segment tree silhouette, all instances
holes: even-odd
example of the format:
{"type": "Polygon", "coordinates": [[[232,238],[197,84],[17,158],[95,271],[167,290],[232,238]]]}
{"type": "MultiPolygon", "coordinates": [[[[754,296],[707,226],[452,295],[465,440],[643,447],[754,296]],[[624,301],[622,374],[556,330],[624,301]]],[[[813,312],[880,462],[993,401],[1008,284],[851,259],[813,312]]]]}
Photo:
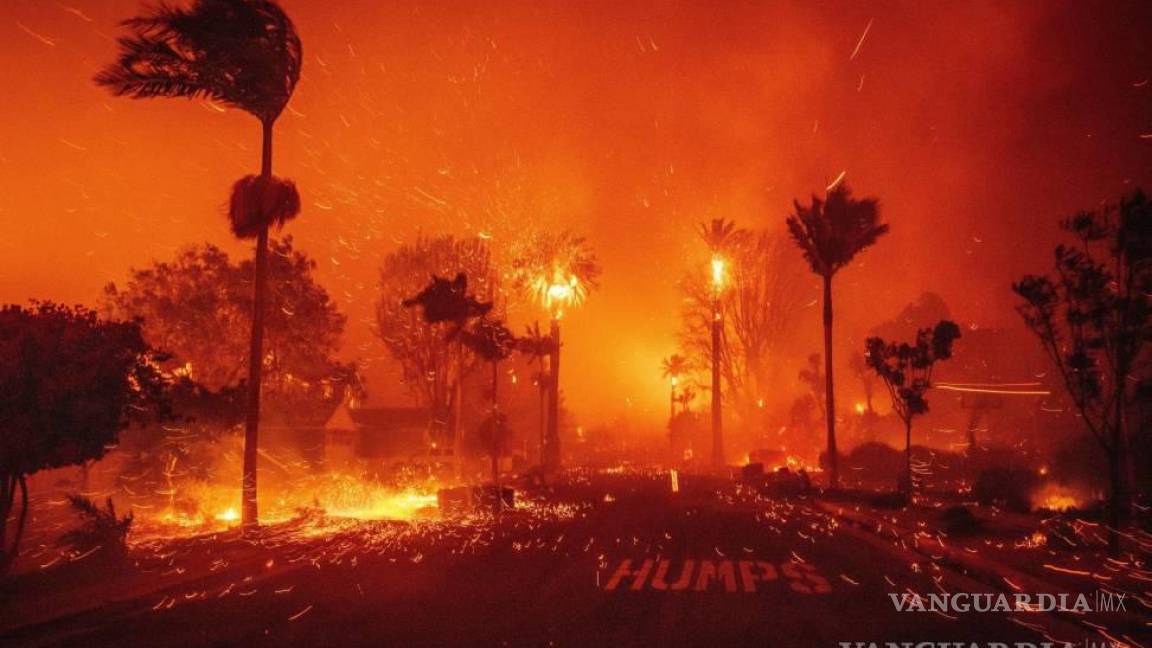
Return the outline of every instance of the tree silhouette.
{"type": "Polygon", "coordinates": [[[731,253],[740,245],[746,241],[749,235],[747,231],[736,227],[735,222],[722,219],[713,219],[707,223],[703,223],[698,226],[698,235],[711,253],[726,254],[731,253]]]}
{"type": "Polygon", "coordinates": [[[794,200],[795,213],[786,220],[789,231],[814,273],[823,279],[823,309],[826,398],[827,451],[830,465],[830,486],[835,489],[839,484],[839,465],[835,431],[835,414],[832,346],[833,330],[832,281],[836,273],[851,261],[858,253],[874,244],[878,238],[888,232],[888,225],[879,222],[878,202],[873,198],[854,199],[847,184],[841,183],[827,193],[824,201],[813,195],[811,205],[805,206],[794,200]]]}
{"type": "Polygon", "coordinates": [[[301,203],[293,182],[272,176],[273,127],[289,101],[299,79],[302,60],[302,43],[291,20],[274,0],[195,0],[189,9],[157,4],[144,14],[122,22],[131,34],[118,39],[120,54],[117,61],[97,74],[94,81],[117,95],[140,99],[160,97],[206,98],[253,114],[260,122],[262,130],[261,174],[243,178],[234,185],[228,211],[233,231],[239,237],[256,239],[252,327],[249,356],[248,397],[243,468],[243,525],[248,530],[258,525],[257,494],[257,453],[265,307],[268,227],[274,223],[281,225],[298,214],[301,203]]]}
{"type": "Polygon", "coordinates": [[[542,334],[538,321],[531,326],[526,328],[526,334],[517,340],[517,350],[537,362],[537,372],[534,381],[539,393],[539,415],[538,430],[541,454],[541,466],[544,462],[544,456],[546,425],[547,399],[550,392],[551,381],[543,360],[554,355],[555,341],[551,336],[542,334]]]}
{"type": "MultiPolygon", "coordinates": [[[[1128,516],[1130,455],[1133,434],[1129,419],[1131,405],[1139,403],[1141,389],[1147,390],[1149,365],[1147,354],[1152,338],[1152,204],[1140,190],[1094,212],[1081,212],[1062,222],[1062,228],[1076,239],[1076,246],[1058,245],[1054,252],[1056,276],[1027,275],[1012,287],[1024,301],[1017,308],[1055,366],[1082,420],[1107,455],[1109,468],[1108,526],[1110,551],[1119,552],[1119,529],[1128,516]]],[[[1137,427],[1137,433],[1148,433],[1137,427]]]]}
{"type": "Polygon", "coordinates": [[[904,423],[906,431],[906,473],[901,486],[903,491],[910,494],[914,486],[911,456],[911,433],[913,418],[928,412],[929,407],[925,395],[932,386],[931,379],[935,362],[951,358],[953,342],[960,337],[960,329],[954,322],[942,320],[932,328],[919,329],[914,344],[887,342],[878,337],[869,337],[866,342],[866,357],[868,364],[882,380],[888,389],[892,400],[893,410],[904,423]]]}
{"type": "Polygon", "coordinates": [[[102,457],[117,440],[120,430],[134,420],[169,415],[164,381],[155,365],[157,358],[144,341],[138,322],[102,321],[94,311],[81,307],[68,307],[41,302],[30,308],[10,305],[0,310],[0,572],[6,569],[16,557],[28,511],[27,476],[40,470],[80,464],[102,457]],[[12,539],[8,540],[7,525],[15,513],[15,497],[19,491],[22,502],[12,539]]]}
{"type": "Polygon", "coordinates": [[[711,368],[712,424],[712,466],[720,469],[724,464],[722,421],[722,390],[721,386],[724,339],[724,325],[722,296],[725,282],[731,262],[730,256],[747,238],[747,231],[736,228],[735,223],[724,219],[715,219],[699,225],[699,235],[711,254],[711,279],[706,303],[710,306],[708,319],[709,341],[709,363],[711,368]]]}
{"type": "MultiPolygon", "coordinates": [[[[772,394],[779,379],[780,357],[804,312],[803,305],[811,299],[811,288],[807,273],[792,262],[790,244],[784,235],[768,231],[748,232],[742,243],[729,249],[726,288],[719,297],[722,320],[720,367],[724,402],[731,405],[747,427],[763,427],[768,410],[761,407],[763,400],[772,394]]],[[[696,269],[686,275],[680,285],[684,296],[681,310],[680,344],[697,367],[708,367],[711,353],[711,334],[714,318],[714,292],[705,269],[696,269]]]]}
{"type": "MultiPolygon", "coordinates": [[[[140,318],[147,343],[172,355],[162,368],[187,377],[211,391],[235,387],[247,375],[248,341],[236,338],[235,332],[247,324],[252,308],[252,260],[236,262],[215,245],[201,244],[180,249],[173,259],[131,269],[126,282],[106,285],[104,311],[120,319],[140,318]]],[[[262,402],[266,410],[297,396],[315,397],[348,369],[335,357],[346,322],[325,288],[315,281],[315,261],[295,247],[292,237],[269,240],[267,316],[265,322],[262,402]]]]}
{"type": "Polygon", "coordinates": [[[491,414],[478,432],[480,445],[491,460],[493,483],[498,484],[499,473],[498,466],[499,460],[507,451],[509,431],[506,415],[499,410],[499,363],[508,358],[516,347],[517,341],[514,334],[499,320],[481,317],[470,327],[462,332],[462,342],[480,358],[490,363],[492,371],[491,404],[491,414]]]}
{"type": "Polygon", "coordinates": [[[865,400],[865,413],[869,415],[875,415],[873,399],[874,395],[874,382],[875,376],[868,366],[866,355],[854,353],[849,357],[849,366],[852,371],[859,379],[864,390],[865,400]]]}
{"type": "Polygon", "coordinates": [[[454,394],[452,398],[455,408],[451,418],[453,441],[458,451],[461,445],[459,412],[462,399],[462,388],[465,369],[463,333],[473,319],[483,317],[492,309],[492,302],[481,302],[468,292],[467,274],[459,273],[451,280],[433,275],[429,284],[413,297],[401,301],[404,308],[420,307],[424,322],[429,326],[444,325],[448,327],[443,341],[451,343],[455,351],[456,378],[454,384],[454,394]]]}
{"type": "Polygon", "coordinates": [[[400,366],[404,383],[420,403],[431,411],[433,438],[439,443],[454,444],[457,438],[463,378],[479,365],[473,353],[462,353],[457,339],[447,339],[451,323],[429,324],[420,309],[405,307],[403,303],[427,287],[431,275],[451,277],[462,271],[468,278],[469,288],[490,301],[499,295],[498,277],[492,267],[488,244],[481,238],[457,239],[450,236],[430,237],[419,236],[414,242],[402,244],[384,257],[380,270],[380,297],[376,309],[376,331],[392,357],[400,366]]]}
{"type": "Polygon", "coordinates": [[[500,362],[508,358],[517,347],[517,340],[514,334],[499,320],[486,317],[481,317],[469,328],[462,332],[462,341],[464,345],[475,353],[479,358],[492,364],[492,407],[498,407],[498,366],[500,362]]]}
{"type": "Polygon", "coordinates": [[[670,423],[672,417],[676,415],[675,406],[677,399],[677,388],[680,378],[688,373],[689,369],[689,364],[688,360],[685,356],[678,354],[674,354],[662,360],[662,374],[664,378],[669,380],[670,386],[670,423]]]}
{"type": "Polygon", "coordinates": [[[415,296],[403,301],[402,305],[406,307],[421,306],[424,320],[430,324],[450,324],[448,338],[452,339],[461,333],[472,319],[484,316],[492,309],[492,302],[481,302],[473,295],[468,293],[468,284],[467,275],[461,272],[451,280],[433,275],[429,284],[415,296]]]}
{"type": "Polygon", "coordinates": [[[560,321],[566,309],[579,304],[598,286],[601,269],[596,256],[584,238],[565,230],[558,233],[540,233],[529,237],[514,250],[512,265],[513,284],[516,288],[539,303],[551,316],[550,334],[553,341],[549,365],[548,380],[549,386],[547,432],[542,456],[544,465],[551,469],[559,466],[561,458],[559,431],[560,392],[559,385],[560,349],[560,321]]]}

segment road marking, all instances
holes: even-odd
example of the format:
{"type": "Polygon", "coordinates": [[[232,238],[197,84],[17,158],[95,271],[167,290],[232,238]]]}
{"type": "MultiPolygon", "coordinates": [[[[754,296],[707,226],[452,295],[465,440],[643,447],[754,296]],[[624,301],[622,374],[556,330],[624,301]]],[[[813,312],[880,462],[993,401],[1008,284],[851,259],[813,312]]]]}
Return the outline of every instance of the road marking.
{"type": "MultiPolygon", "coordinates": [[[[621,588],[639,591],[646,589],[663,592],[695,592],[722,591],[726,593],[738,593],[753,594],[760,590],[756,584],[778,583],[785,584],[793,591],[808,595],[829,593],[832,589],[830,582],[820,574],[816,567],[808,563],[789,561],[776,565],[769,562],[756,560],[739,560],[687,559],[680,561],[665,559],[656,560],[648,558],[642,560],[622,559],[602,588],[606,591],[614,591],[621,588]]],[[[597,570],[597,587],[601,580],[597,570]]]]}

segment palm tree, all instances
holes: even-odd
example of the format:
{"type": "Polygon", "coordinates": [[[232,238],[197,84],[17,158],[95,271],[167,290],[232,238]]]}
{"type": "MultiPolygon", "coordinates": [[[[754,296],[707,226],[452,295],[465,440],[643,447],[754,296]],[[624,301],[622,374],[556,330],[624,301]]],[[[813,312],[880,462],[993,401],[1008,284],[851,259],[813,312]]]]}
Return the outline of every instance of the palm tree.
{"type": "Polygon", "coordinates": [[[293,183],[272,176],[272,128],[291,97],[300,75],[303,48],[293,23],[274,0],[195,0],[188,9],[160,4],[123,23],[131,33],[119,39],[119,59],[98,73],[94,81],[117,95],[140,99],[159,97],[205,98],[248,112],[260,121],[262,132],[261,175],[245,177],[234,186],[229,213],[234,233],[241,238],[256,238],[253,314],[249,358],[248,394],[243,467],[243,525],[250,529],[257,525],[257,452],[266,292],[268,226],[274,223],[281,225],[298,214],[300,202],[293,183]]]}
{"type": "Polygon", "coordinates": [[[549,378],[548,420],[545,450],[542,454],[544,466],[550,470],[560,465],[559,410],[560,320],[566,309],[580,304],[593,289],[597,288],[601,270],[598,260],[584,238],[566,230],[556,234],[538,234],[520,245],[513,258],[513,279],[516,286],[536,300],[551,316],[551,348],[549,378]]]}
{"type": "Polygon", "coordinates": [[[688,372],[688,362],[687,358],[679,354],[674,354],[662,360],[663,377],[669,380],[671,392],[670,401],[670,420],[675,416],[676,390],[679,378],[688,372]]]}
{"type": "Polygon", "coordinates": [[[539,392],[539,421],[540,461],[542,466],[545,462],[544,452],[546,447],[545,434],[545,416],[547,409],[546,401],[550,391],[549,385],[551,384],[547,371],[544,367],[544,358],[550,358],[554,351],[553,337],[542,334],[537,320],[532,327],[526,327],[526,334],[517,340],[517,346],[519,351],[530,358],[536,360],[538,364],[538,370],[534,380],[539,392]]]}
{"type": "Polygon", "coordinates": [[[731,252],[747,238],[746,230],[736,228],[734,222],[721,219],[714,219],[709,223],[701,224],[699,228],[700,237],[707,246],[711,254],[712,310],[711,327],[711,365],[712,417],[712,465],[719,470],[724,464],[722,421],[721,369],[720,363],[723,323],[721,295],[731,252]]]}
{"type": "Polygon", "coordinates": [[[860,252],[872,245],[889,230],[888,224],[880,224],[878,202],[875,198],[854,199],[847,184],[841,184],[828,191],[825,201],[813,196],[811,206],[804,206],[794,200],[795,213],[786,220],[790,234],[802,251],[813,272],[823,278],[823,307],[827,449],[830,472],[830,487],[837,488],[839,484],[838,461],[835,432],[835,415],[833,381],[832,334],[833,317],[832,298],[832,278],[860,252]]]}
{"type": "MultiPolygon", "coordinates": [[[[482,317],[461,334],[462,343],[480,358],[490,363],[492,368],[491,415],[479,431],[479,439],[485,451],[490,456],[493,482],[499,489],[499,476],[498,463],[500,458],[506,451],[508,431],[507,418],[500,410],[498,395],[500,363],[511,355],[518,341],[514,335],[501,320],[482,317]]],[[[503,500],[497,496],[498,503],[503,500]]]]}

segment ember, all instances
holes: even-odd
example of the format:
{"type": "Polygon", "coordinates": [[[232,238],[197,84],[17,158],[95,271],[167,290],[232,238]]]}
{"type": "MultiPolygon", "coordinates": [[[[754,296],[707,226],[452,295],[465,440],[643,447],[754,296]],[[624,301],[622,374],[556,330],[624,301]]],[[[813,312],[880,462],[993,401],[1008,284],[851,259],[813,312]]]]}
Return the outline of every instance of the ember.
{"type": "Polygon", "coordinates": [[[14,646],[781,646],[1148,646],[1152,599],[1152,12],[1150,0],[933,2],[630,0],[626,1],[2,0],[0,131],[0,647],[14,646]],[[1086,595],[1094,609],[939,604],[905,615],[892,601],[970,601],[975,594],[1018,600],[1065,592],[1086,595]]]}

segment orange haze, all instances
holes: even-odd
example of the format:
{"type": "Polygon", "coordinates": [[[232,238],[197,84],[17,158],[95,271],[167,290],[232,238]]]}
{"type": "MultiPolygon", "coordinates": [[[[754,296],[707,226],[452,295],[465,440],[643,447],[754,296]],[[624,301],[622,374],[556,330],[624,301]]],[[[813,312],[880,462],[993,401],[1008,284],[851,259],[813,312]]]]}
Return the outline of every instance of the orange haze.
{"type": "MultiPolygon", "coordinates": [[[[926,289],[941,293],[964,325],[1015,325],[1009,281],[1027,271],[1044,269],[1056,232],[1056,218],[1152,180],[1152,3],[1013,2],[418,2],[284,0],[306,43],[304,76],[277,133],[276,171],[298,181],[306,210],[288,229],[319,263],[319,277],[350,317],[343,355],[373,362],[370,386],[383,401],[398,398],[382,347],[371,331],[379,257],[418,232],[489,233],[498,247],[525,227],[570,226],[588,235],[604,265],[603,289],[566,320],[565,389],[584,421],[610,420],[631,408],[636,418],[655,420],[667,410],[658,361],[675,350],[681,274],[707,259],[694,238],[694,223],[724,215],[747,227],[780,227],[794,199],[820,190],[843,171],[858,193],[878,196],[893,232],[838,279],[841,344],[848,345],[926,289]]],[[[40,298],[95,304],[103,285],[190,242],[210,241],[247,255],[231,237],[220,209],[233,179],[257,169],[258,126],[250,116],[199,101],[115,99],[89,81],[96,69],[113,58],[116,22],[138,11],[138,0],[5,0],[0,7],[0,59],[5,76],[0,112],[0,301],[40,298]]]]}

